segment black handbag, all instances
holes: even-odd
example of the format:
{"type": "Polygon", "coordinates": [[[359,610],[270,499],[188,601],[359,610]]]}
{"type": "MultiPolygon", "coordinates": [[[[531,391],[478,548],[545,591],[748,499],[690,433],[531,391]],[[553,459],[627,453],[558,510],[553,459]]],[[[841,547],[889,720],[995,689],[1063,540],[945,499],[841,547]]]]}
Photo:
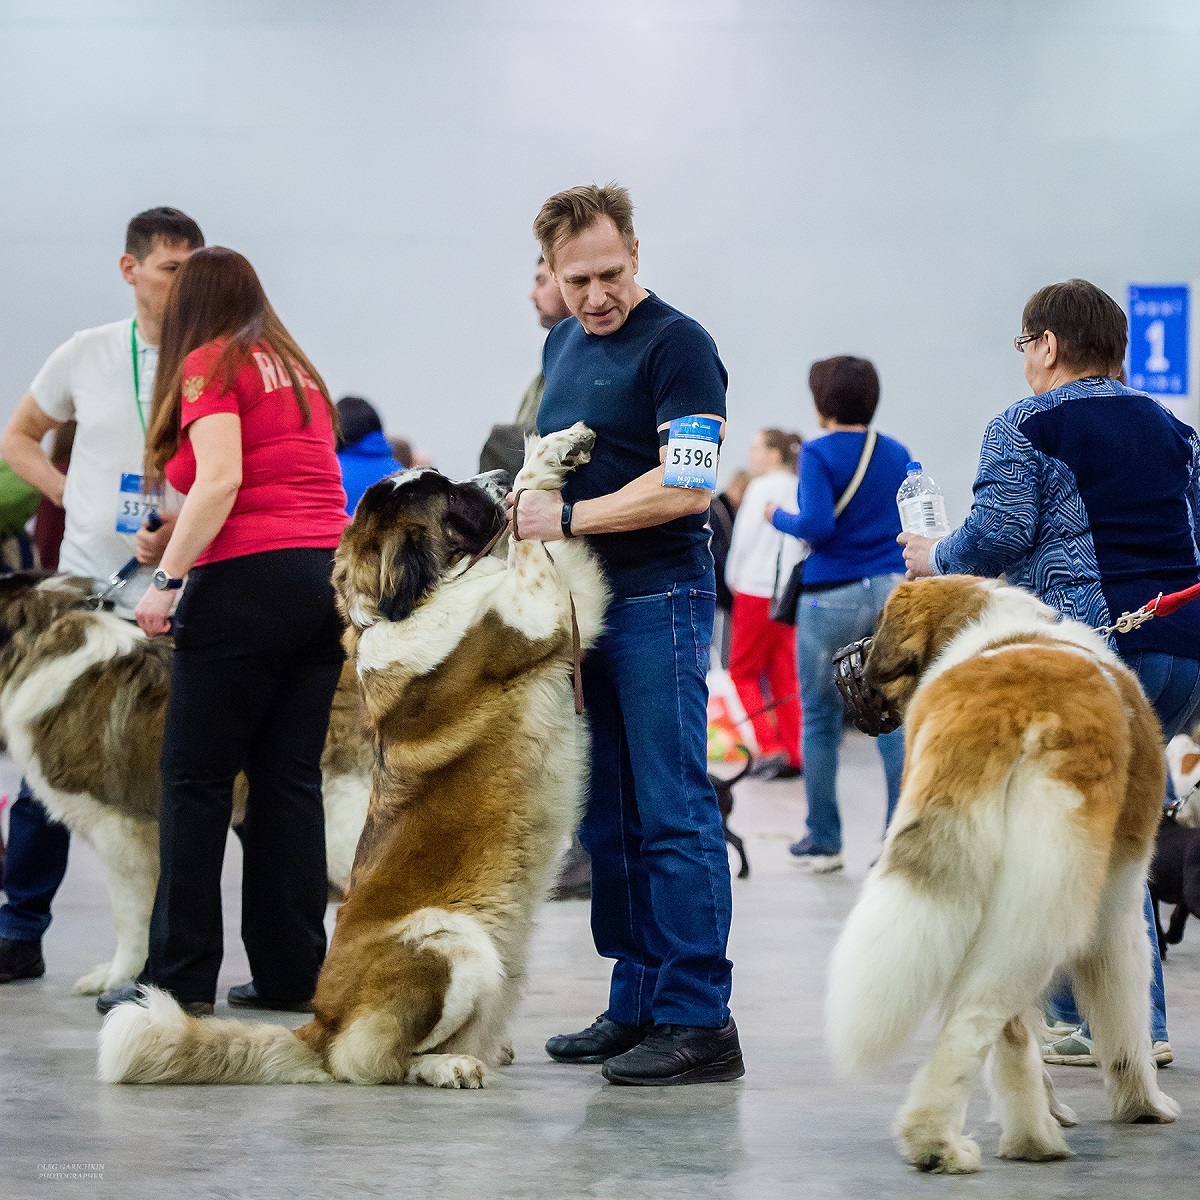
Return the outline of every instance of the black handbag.
{"type": "MultiPolygon", "coordinates": [[[[781,543],[777,559],[775,582],[769,610],[770,619],[779,623],[792,626],[796,624],[798,602],[803,590],[803,574],[805,562],[811,550],[806,543],[803,556],[792,568],[781,588],[781,572],[783,543],[781,543]]],[[[854,474],[834,507],[835,522],[840,517],[858,490],[868,469],[877,441],[877,432],[871,427],[867,432],[862,452],[854,474]]]]}
{"type": "Polygon", "coordinates": [[[774,587],[769,610],[769,617],[772,621],[791,626],[795,626],[798,602],[802,589],[803,568],[807,553],[792,567],[781,587],[780,580],[783,544],[781,544],[777,559],[774,587]]]}

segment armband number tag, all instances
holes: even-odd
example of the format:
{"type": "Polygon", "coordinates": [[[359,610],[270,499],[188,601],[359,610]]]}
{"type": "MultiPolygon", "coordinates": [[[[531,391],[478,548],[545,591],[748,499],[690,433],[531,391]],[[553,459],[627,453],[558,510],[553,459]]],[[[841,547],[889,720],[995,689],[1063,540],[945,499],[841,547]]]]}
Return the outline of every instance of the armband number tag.
{"type": "Polygon", "coordinates": [[[692,416],[675,419],[670,423],[664,468],[663,486],[715,490],[719,453],[721,422],[714,418],[692,416]]]}
{"type": "Polygon", "coordinates": [[[143,476],[138,473],[121,473],[116,515],[116,531],[123,534],[135,534],[140,530],[156,504],[155,496],[144,493],[143,476]]]}

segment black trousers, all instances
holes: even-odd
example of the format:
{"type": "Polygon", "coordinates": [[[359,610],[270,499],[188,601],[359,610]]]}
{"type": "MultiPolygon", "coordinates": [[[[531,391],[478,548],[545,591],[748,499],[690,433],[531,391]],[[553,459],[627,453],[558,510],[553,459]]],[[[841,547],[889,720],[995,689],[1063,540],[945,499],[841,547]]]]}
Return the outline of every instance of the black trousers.
{"type": "Polygon", "coordinates": [[[176,613],[176,643],[161,760],[163,790],[160,820],[161,871],[151,922],[147,978],[184,1002],[213,1001],[224,949],[220,879],[230,820],[234,779],[243,770],[249,779],[249,801],[243,828],[242,936],[258,993],[276,1000],[311,998],[327,946],[323,923],[327,889],[320,760],[343,655],[340,643],[341,624],[331,584],[332,550],[288,549],[254,554],[194,568],[176,613]]]}

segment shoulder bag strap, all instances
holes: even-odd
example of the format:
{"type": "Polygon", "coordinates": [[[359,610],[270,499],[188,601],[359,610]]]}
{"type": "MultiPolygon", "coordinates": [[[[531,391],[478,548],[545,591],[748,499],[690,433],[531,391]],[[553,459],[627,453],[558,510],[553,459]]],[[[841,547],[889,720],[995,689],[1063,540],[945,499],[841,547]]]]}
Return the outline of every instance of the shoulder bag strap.
{"type": "Polygon", "coordinates": [[[837,503],[834,510],[835,521],[840,516],[855,496],[867,472],[877,441],[877,431],[873,428],[868,428],[862,452],[855,472],[837,503]]]}

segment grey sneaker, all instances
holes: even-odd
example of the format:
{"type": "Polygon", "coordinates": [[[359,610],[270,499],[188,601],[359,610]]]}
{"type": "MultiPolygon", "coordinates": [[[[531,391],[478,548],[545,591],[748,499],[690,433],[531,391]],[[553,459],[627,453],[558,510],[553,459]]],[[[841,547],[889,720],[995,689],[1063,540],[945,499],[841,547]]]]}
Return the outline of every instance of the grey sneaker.
{"type": "Polygon", "coordinates": [[[1089,1067],[1097,1066],[1092,1040],[1084,1034],[1081,1027],[1066,1036],[1052,1042],[1043,1048],[1042,1055],[1044,1062],[1050,1065],[1065,1065],[1089,1067]]]}

